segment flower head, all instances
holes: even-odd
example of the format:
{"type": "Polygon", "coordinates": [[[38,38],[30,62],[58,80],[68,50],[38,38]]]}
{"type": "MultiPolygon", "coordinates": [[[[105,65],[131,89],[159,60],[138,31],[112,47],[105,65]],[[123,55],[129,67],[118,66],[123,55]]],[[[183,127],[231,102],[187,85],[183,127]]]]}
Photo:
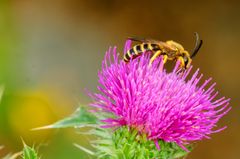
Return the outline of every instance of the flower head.
{"type": "MultiPolygon", "coordinates": [[[[145,133],[148,139],[156,142],[160,140],[167,142],[174,142],[186,150],[184,146],[192,141],[200,140],[204,138],[208,138],[211,133],[222,131],[225,127],[215,130],[216,124],[220,118],[226,114],[230,110],[229,103],[229,99],[222,98],[215,100],[218,93],[214,91],[215,82],[209,86],[211,79],[206,80],[202,85],[198,85],[203,75],[199,74],[199,70],[195,71],[191,77],[188,77],[193,67],[191,67],[183,72],[179,72],[179,63],[177,62],[174,69],[170,72],[166,71],[161,58],[157,59],[149,66],[149,56],[144,53],[142,56],[127,63],[117,56],[116,47],[107,51],[105,58],[102,64],[102,69],[99,73],[99,83],[98,90],[101,92],[91,95],[94,99],[93,107],[97,108],[95,111],[112,113],[115,117],[110,117],[103,120],[106,124],[103,127],[117,127],[126,126],[137,129],[139,133],[145,133]]],[[[131,41],[127,41],[125,48],[125,52],[131,45],[131,41]]]]}

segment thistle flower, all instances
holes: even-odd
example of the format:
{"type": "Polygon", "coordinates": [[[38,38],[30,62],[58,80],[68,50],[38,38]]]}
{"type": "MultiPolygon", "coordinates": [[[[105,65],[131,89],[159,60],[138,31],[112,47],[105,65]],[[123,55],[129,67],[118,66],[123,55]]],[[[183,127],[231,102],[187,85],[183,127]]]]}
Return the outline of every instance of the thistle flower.
{"type": "MultiPolygon", "coordinates": [[[[102,126],[105,128],[126,126],[135,129],[138,133],[146,135],[148,140],[154,141],[159,150],[158,141],[171,142],[175,143],[187,152],[189,150],[184,146],[194,141],[201,140],[205,138],[208,139],[210,134],[218,132],[226,128],[226,127],[215,129],[217,122],[232,108],[228,106],[230,99],[221,98],[215,99],[218,93],[214,90],[215,82],[209,86],[211,78],[200,85],[199,82],[202,79],[203,75],[199,73],[199,69],[194,72],[192,76],[189,75],[192,70],[192,67],[182,72],[179,72],[179,63],[177,62],[174,68],[171,72],[167,72],[161,58],[157,59],[149,66],[149,56],[144,52],[142,56],[127,63],[120,59],[115,47],[108,50],[102,64],[102,69],[99,73],[99,84],[98,89],[100,93],[93,94],[94,103],[92,105],[97,113],[106,112],[113,115],[101,121],[106,123],[102,126]]],[[[127,41],[125,47],[125,52],[131,47],[131,41],[127,41]]]]}

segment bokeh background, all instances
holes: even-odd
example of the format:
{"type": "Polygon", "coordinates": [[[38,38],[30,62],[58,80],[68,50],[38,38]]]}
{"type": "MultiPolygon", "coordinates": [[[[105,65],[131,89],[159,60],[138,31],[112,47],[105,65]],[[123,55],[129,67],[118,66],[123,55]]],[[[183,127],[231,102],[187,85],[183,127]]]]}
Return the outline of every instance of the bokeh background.
{"type": "Polygon", "coordinates": [[[45,159],[90,158],[71,144],[78,143],[89,148],[88,142],[91,138],[74,133],[73,129],[30,131],[33,128],[49,124],[69,115],[76,109],[79,104],[86,105],[91,101],[84,91],[85,88],[92,91],[96,91],[97,81],[97,72],[100,68],[105,51],[109,46],[118,45],[118,50],[121,54],[127,36],[149,37],[165,41],[170,39],[181,43],[188,50],[192,50],[195,40],[193,34],[196,30],[205,42],[200,52],[194,60],[193,64],[195,68],[199,67],[206,78],[212,77],[217,84],[217,88],[222,96],[231,97],[232,110],[219,122],[219,126],[229,125],[227,129],[220,133],[212,135],[212,139],[199,142],[188,158],[199,159],[240,159],[240,111],[239,107],[240,75],[240,1],[235,0],[168,1],[110,0],[0,0],[0,83],[4,90],[0,106],[0,144],[5,146],[0,152],[0,158],[10,152],[19,152],[22,148],[22,137],[28,145],[34,144],[38,149],[40,155],[45,159]]]}

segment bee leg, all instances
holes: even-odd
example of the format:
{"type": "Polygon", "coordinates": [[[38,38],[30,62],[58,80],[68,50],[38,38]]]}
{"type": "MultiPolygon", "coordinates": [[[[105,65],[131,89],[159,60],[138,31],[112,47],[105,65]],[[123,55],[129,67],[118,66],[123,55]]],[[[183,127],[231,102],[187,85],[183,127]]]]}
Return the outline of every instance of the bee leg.
{"type": "Polygon", "coordinates": [[[167,61],[168,56],[167,55],[163,55],[163,63],[165,64],[167,61]]]}
{"type": "Polygon", "coordinates": [[[160,55],[161,55],[162,51],[161,53],[161,50],[157,50],[159,51],[156,51],[154,55],[152,56],[150,60],[150,64],[152,64],[155,59],[160,55]]]}
{"type": "Polygon", "coordinates": [[[181,68],[185,68],[185,65],[184,60],[182,56],[179,56],[177,60],[180,61],[181,68]]]}

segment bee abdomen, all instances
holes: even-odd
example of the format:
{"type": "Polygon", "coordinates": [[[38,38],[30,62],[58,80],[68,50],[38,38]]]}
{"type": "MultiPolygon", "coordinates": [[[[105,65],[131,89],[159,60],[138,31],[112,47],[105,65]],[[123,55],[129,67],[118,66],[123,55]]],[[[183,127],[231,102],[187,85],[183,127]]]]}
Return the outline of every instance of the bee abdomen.
{"type": "Polygon", "coordinates": [[[155,44],[151,44],[152,50],[152,51],[156,51],[160,50],[160,49],[159,45],[155,44]]]}
{"type": "Polygon", "coordinates": [[[141,44],[135,45],[134,47],[127,51],[127,52],[124,56],[124,61],[127,62],[131,59],[140,55],[144,52],[149,51],[156,51],[160,49],[158,45],[156,44],[147,43],[143,43],[141,44]]]}
{"type": "Polygon", "coordinates": [[[124,61],[127,62],[134,57],[138,56],[139,55],[144,52],[144,49],[140,46],[143,44],[138,44],[140,45],[135,45],[134,47],[127,51],[127,52],[124,56],[124,61]]]}

